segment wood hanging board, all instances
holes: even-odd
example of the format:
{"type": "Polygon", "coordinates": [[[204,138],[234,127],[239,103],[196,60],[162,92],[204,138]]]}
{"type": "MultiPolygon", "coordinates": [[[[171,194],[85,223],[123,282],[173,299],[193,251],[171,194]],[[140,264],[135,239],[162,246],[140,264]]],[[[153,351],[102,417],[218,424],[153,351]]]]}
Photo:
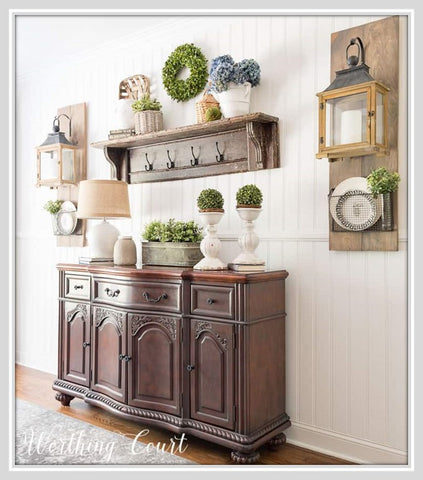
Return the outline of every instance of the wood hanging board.
{"type": "MultiPolygon", "coordinates": [[[[363,43],[365,51],[365,62],[370,68],[370,73],[375,80],[387,86],[390,90],[388,94],[388,139],[389,155],[383,156],[370,155],[361,157],[341,158],[330,162],[329,169],[329,186],[330,190],[334,189],[339,183],[350,177],[366,177],[373,169],[383,166],[392,171],[398,171],[398,96],[399,74],[399,16],[392,16],[381,20],[333,33],[331,37],[331,82],[335,77],[335,72],[346,68],[345,50],[351,38],[360,37],[363,43]]],[[[331,225],[332,219],[329,212],[329,249],[343,251],[398,251],[398,215],[397,194],[393,195],[393,209],[394,231],[380,231],[366,230],[358,232],[340,231],[332,231],[331,225]]]]}

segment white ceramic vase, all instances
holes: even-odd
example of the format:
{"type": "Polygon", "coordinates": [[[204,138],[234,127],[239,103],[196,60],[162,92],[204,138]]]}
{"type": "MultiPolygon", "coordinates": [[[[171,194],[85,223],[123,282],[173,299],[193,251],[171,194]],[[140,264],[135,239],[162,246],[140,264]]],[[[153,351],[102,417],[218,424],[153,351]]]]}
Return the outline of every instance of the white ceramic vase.
{"type": "Polygon", "coordinates": [[[135,128],[135,118],[134,113],[132,109],[132,103],[135,101],[131,99],[119,99],[115,106],[113,122],[114,122],[111,128],[116,130],[121,129],[135,128]]]}
{"type": "Polygon", "coordinates": [[[202,240],[200,246],[201,253],[205,256],[193,268],[196,270],[222,270],[227,269],[227,265],[222,262],[218,257],[221,249],[221,243],[216,233],[217,231],[216,227],[225,212],[213,211],[209,212],[200,212],[200,217],[202,222],[205,226],[206,235],[202,240]]]}
{"type": "Polygon", "coordinates": [[[97,224],[90,229],[87,234],[90,256],[94,258],[109,258],[113,260],[114,246],[119,236],[119,230],[104,219],[103,221],[97,224]]]}
{"type": "Polygon", "coordinates": [[[237,213],[243,221],[242,233],[238,240],[239,245],[242,251],[233,261],[234,264],[263,265],[265,262],[254,253],[259,244],[259,238],[254,229],[254,222],[262,211],[262,208],[251,208],[246,207],[242,208],[236,208],[237,213]]]}
{"type": "Polygon", "coordinates": [[[214,94],[219,102],[221,111],[225,118],[229,118],[235,116],[244,115],[249,113],[250,107],[251,84],[247,82],[243,84],[237,84],[230,82],[227,90],[219,93],[214,94]]]}

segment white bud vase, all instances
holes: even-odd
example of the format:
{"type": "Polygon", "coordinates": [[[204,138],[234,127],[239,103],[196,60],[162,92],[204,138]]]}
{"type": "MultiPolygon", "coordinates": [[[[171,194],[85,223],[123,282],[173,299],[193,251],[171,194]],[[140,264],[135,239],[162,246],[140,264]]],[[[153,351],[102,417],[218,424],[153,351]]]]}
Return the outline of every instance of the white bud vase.
{"type": "Polygon", "coordinates": [[[200,213],[201,220],[206,227],[206,235],[202,240],[200,246],[200,250],[205,257],[197,263],[193,268],[196,270],[222,270],[227,269],[227,265],[222,262],[218,257],[221,249],[221,243],[216,234],[217,230],[215,225],[220,221],[224,213],[223,211],[205,211],[200,213]]]}
{"type": "Polygon", "coordinates": [[[113,260],[115,265],[126,266],[135,265],[137,261],[136,249],[136,245],[131,236],[119,236],[114,246],[113,260]]]}
{"type": "Polygon", "coordinates": [[[255,251],[259,244],[259,238],[254,229],[254,222],[262,211],[261,208],[236,208],[236,210],[243,222],[243,230],[238,242],[242,252],[233,260],[232,264],[264,265],[264,261],[255,255],[255,251]]]}

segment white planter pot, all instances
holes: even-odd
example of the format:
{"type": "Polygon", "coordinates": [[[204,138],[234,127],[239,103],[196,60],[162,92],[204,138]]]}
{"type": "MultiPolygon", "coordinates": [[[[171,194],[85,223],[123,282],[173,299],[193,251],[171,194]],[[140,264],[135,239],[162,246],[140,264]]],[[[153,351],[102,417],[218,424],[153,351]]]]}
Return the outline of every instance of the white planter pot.
{"type": "Polygon", "coordinates": [[[248,114],[250,109],[250,104],[251,84],[247,82],[241,85],[230,82],[228,90],[214,94],[219,102],[222,113],[225,118],[248,114]]]}
{"type": "Polygon", "coordinates": [[[261,212],[261,208],[247,208],[237,208],[236,210],[238,214],[243,221],[243,230],[238,242],[242,251],[233,261],[234,264],[263,265],[265,262],[254,254],[255,251],[259,244],[259,238],[254,230],[254,222],[261,212]]]}
{"type": "Polygon", "coordinates": [[[202,240],[200,246],[200,250],[205,257],[197,263],[193,268],[196,270],[222,270],[227,269],[227,265],[222,262],[218,257],[221,249],[221,243],[216,234],[217,229],[215,225],[220,221],[224,213],[225,212],[219,212],[212,211],[208,212],[200,212],[201,221],[205,226],[206,235],[202,240]]]}

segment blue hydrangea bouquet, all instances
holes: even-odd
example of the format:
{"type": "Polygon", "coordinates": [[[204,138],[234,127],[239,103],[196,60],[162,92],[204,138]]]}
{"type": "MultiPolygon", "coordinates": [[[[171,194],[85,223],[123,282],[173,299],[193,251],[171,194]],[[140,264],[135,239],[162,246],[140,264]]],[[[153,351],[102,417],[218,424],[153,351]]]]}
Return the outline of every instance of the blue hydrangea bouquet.
{"type": "Polygon", "coordinates": [[[251,87],[257,86],[260,82],[260,67],[254,59],[244,59],[236,64],[230,55],[224,55],[216,57],[212,61],[209,76],[211,84],[211,90],[219,93],[228,90],[230,82],[240,85],[247,83],[251,83],[251,87]]]}

